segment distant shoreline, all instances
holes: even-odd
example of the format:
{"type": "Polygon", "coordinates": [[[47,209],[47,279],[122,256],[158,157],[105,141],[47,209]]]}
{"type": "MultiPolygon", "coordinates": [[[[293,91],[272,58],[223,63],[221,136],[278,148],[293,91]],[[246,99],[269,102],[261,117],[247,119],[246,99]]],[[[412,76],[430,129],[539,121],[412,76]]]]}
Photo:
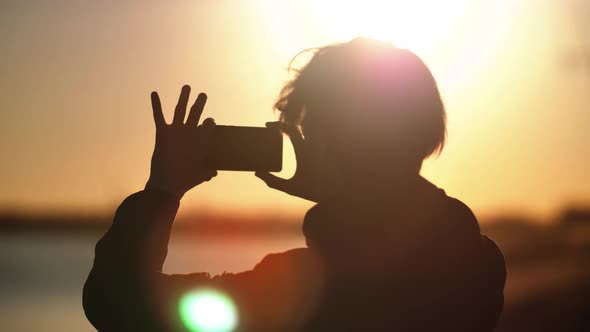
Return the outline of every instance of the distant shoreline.
{"type": "MultiPolygon", "coordinates": [[[[174,225],[174,230],[189,234],[283,234],[288,235],[301,233],[302,219],[292,217],[268,216],[257,217],[249,215],[196,214],[179,216],[174,225]]],[[[32,232],[87,233],[106,232],[112,221],[112,216],[102,215],[30,215],[14,213],[0,213],[0,234],[28,233],[32,232]]],[[[533,236],[537,237],[546,232],[559,230],[564,231],[576,229],[575,233],[588,233],[590,228],[590,209],[571,208],[566,210],[548,223],[542,223],[537,220],[515,216],[502,216],[485,220],[481,223],[482,233],[511,238],[518,234],[520,238],[533,236]]]]}
{"type": "MultiPolygon", "coordinates": [[[[190,234],[205,234],[218,233],[229,234],[233,233],[238,234],[265,233],[276,234],[280,233],[289,234],[297,234],[301,232],[301,222],[291,219],[284,219],[262,218],[258,220],[247,218],[220,216],[193,216],[191,217],[183,217],[175,221],[174,228],[190,234]]],[[[34,216],[5,215],[0,217],[0,234],[28,233],[32,232],[80,233],[88,233],[105,232],[112,222],[112,217],[72,216],[48,216],[44,217],[34,216]]]]}

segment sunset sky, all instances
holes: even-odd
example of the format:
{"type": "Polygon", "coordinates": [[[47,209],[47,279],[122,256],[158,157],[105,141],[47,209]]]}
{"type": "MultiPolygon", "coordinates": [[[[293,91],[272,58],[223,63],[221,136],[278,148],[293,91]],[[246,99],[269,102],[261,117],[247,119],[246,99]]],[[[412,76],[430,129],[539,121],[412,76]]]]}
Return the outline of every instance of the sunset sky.
{"type": "MultiPolygon", "coordinates": [[[[480,217],[512,211],[542,218],[552,217],[563,205],[590,202],[590,3],[584,0],[376,1],[289,1],[285,0],[211,1],[5,1],[0,4],[0,92],[3,105],[0,117],[0,209],[36,212],[50,211],[110,212],[129,194],[142,189],[147,179],[155,131],[152,121],[149,93],[159,90],[168,120],[184,83],[210,96],[204,114],[215,118],[218,124],[261,126],[277,117],[271,107],[283,83],[290,78],[287,67],[292,56],[302,50],[363,35],[391,41],[420,55],[436,76],[448,111],[448,143],[440,158],[427,161],[421,173],[449,194],[462,200],[480,217]]],[[[182,212],[205,211],[252,214],[263,213],[301,214],[312,203],[269,189],[251,173],[221,172],[217,178],[191,191],[183,201],[182,212]]],[[[295,166],[291,145],[286,140],[284,176],[292,174],[295,166]]]]}

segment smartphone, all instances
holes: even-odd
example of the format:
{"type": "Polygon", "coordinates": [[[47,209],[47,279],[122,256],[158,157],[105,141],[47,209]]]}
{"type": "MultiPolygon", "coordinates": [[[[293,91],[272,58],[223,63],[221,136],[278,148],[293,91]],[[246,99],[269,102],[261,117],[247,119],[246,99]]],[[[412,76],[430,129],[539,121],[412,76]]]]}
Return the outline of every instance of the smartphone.
{"type": "Polygon", "coordinates": [[[209,157],[209,163],[218,170],[245,171],[257,171],[280,172],[282,167],[283,136],[278,128],[228,126],[216,125],[213,131],[211,155],[209,157]]]}

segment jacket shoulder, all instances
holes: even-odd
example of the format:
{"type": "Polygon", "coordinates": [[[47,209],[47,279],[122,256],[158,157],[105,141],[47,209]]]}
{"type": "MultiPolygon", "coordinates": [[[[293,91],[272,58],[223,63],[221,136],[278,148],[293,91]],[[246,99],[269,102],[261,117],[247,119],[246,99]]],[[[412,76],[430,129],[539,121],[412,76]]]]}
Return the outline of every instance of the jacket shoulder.
{"type": "Polygon", "coordinates": [[[447,209],[447,214],[449,215],[449,219],[453,220],[455,225],[470,234],[479,236],[480,232],[480,229],[478,221],[475,215],[471,209],[463,202],[456,198],[447,196],[446,203],[447,209]]]}

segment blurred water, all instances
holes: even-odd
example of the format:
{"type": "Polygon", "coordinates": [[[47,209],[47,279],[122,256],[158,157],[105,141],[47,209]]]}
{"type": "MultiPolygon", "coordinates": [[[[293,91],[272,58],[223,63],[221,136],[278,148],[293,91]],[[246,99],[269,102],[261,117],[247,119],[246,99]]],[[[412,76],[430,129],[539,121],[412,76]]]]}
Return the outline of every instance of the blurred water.
{"type": "MultiPolygon", "coordinates": [[[[24,233],[0,234],[0,331],[82,331],[95,331],[84,316],[81,301],[82,287],[92,264],[94,245],[101,235],[97,233],[63,234],[55,232],[45,233],[24,233]]],[[[555,238],[549,242],[554,243],[551,251],[542,250],[537,242],[519,237],[519,242],[528,243],[537,250],[532,251],[515,248],[509,245],[506,236],[497,235],[497,239],[507,258],[509,272],[505,291],[506,299],[505,308],[497,332],[528,331],[590,331],[590,320],[584,318],[590,307],[590,249],[558,249],[555,238]],[[524,259],[520,251],[532,253],[528,259],[524,259]]],[[[209,272],[213,274],[249,270],[269,252],[280,252],[305,245],[303,236],[287,235],[282,236],[267,234],[262,235],[232,236],[210,235],[197,237],[174,233],[170,242],[168,258],[164,266],[164,271],[170,273],[209,272]]]]}
{"type": "MultiPolygon", "coordinates": [[[[82,287],[92,264],[94,246],[101,234],[23,233],[19,234],[0,234],[0,331],[81,331],[95,331],[85,318],[81,303],[82,287]]],[[[170,244],[168,258],[163,270],[168,273],[183,273],[205,271],[215,274],[225,271],[238,272],[252,268],[268,252],[279,252],[305,244],[302,236],[284,236],[262,235],[243,237],[232,237],[214,236],[192,237],[174,234],[170,244]]]]}

